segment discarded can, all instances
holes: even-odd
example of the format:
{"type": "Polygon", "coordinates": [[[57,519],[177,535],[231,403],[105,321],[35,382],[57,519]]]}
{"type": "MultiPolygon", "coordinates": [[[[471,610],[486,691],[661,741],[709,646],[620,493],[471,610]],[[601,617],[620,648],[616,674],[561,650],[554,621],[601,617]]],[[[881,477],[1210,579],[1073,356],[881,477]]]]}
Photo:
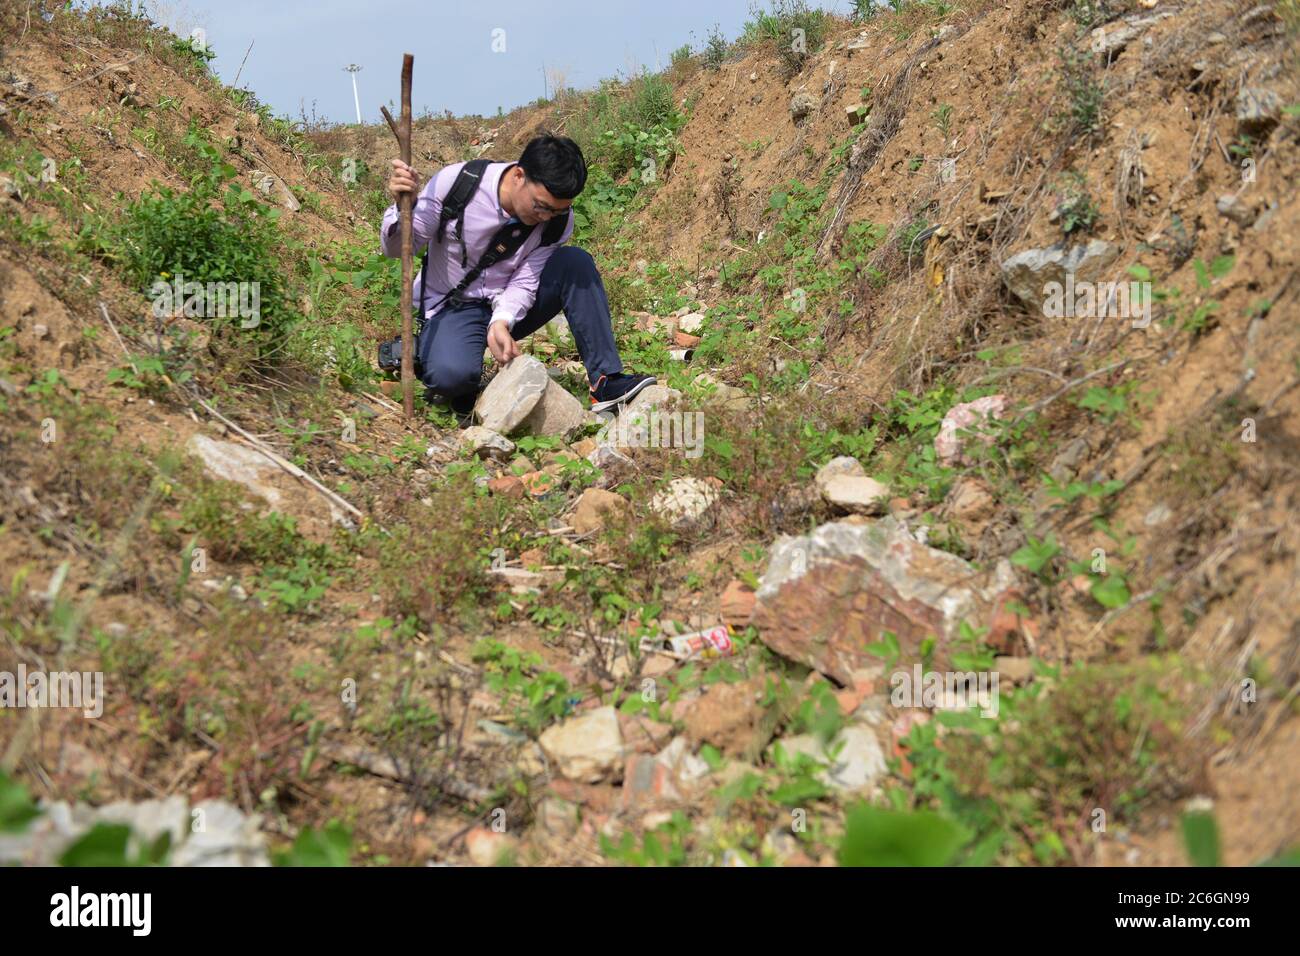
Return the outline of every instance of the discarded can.
{"type": "Polygon", "coordinates": [[[690,634],[670,637],[666,639],[667,650],[684,658],[695,657],[711,658],[731,656],[735,649],[727,625],[720,625],[707,630],[690,634]]]}
{"type": "Polygon", "coordinates": [[[692,358],[694,352],[694,348],[683,348],[681,349],[673,349],[668,351],[669,358],[673,360],[686,362],[692,358]]]}

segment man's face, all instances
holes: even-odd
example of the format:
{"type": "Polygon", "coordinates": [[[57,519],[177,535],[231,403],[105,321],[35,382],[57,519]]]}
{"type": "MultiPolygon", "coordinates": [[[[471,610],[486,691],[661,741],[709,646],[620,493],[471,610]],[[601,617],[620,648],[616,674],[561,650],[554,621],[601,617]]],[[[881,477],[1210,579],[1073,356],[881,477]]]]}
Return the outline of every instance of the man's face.
{"type": "Polygon", "coordinates": [[[542,184],[529,180],[520,167],[515,167],[514,173],[518,176],[517,187],[516,214],[526,225],[534,225],[541,222],[545,222],[555,216],[566,214],[573,200],[556,198],[542,184]]]}

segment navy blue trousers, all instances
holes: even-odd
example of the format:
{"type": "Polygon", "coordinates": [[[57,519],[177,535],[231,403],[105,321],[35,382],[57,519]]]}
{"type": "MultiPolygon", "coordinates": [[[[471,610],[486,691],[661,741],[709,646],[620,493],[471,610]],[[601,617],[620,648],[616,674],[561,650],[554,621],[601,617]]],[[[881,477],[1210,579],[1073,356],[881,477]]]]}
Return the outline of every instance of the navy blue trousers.
{"type": "MultiPolygon", "coordinates": [[[[562,245],[552,253],[540,276],[535,305],[515,324],[511,334],[516,341],[531,335],[563,310],[592,386],[603,376],[623,371],[616,345],[606,293],[594,260],[583,248],[562,245]]],[[[481,299],[457,307],[449,305],[427,320],[416,344],[425,386],[450,398],[474,394],[479,388],[491,309],[490,303],[481,299]]]]}

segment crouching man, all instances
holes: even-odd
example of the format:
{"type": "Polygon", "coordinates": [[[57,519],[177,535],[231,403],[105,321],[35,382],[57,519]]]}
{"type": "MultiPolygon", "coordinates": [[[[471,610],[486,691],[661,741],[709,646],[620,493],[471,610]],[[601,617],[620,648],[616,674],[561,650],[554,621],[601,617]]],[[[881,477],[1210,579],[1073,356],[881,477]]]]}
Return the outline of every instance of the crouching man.
{"type": "MultiPolygon", "coordinates": [[[[522,353],[517,343],[563,311],[589,378],[591,410],[602,411],[624,403],[656,379],[625,372],[616,345],[606,294],[593,258],[583,249],[567,245],[574,228],[572,201],[583,190],[588,172],[579,146],[570,138],[542,135],[529,142],[517,162],[472,161],[445,166],[422,187],[415,169],[395,159],[387,188],[395,200],[407,191],[417,196],[413,212],[413,246],[427,251],[412,294],[423,320],[416,342],[416,367],[430,397],[442,396],[465,422],[478,396],[484,349],[504,366],[522,353]]],[[[400,223],[396,201],[384,214],[381,227],[382,253],[390,257],[400,256],[400,223]]]]}

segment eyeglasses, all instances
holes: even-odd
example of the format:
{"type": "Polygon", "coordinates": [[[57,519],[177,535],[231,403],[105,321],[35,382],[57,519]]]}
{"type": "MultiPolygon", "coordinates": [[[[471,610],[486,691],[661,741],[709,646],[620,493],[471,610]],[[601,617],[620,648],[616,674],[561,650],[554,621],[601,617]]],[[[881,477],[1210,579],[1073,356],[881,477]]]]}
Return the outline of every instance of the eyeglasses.
{"type": "MultiPolygon", "coordinates": [[[[543,214],[560,215],[568,212],[570,207],[559,208],[553,207],[546,203],[534,198],[531,200],[533,213],[540,215],[543,214]]],[[[531,184],[535,182],[525,179],[531,184]]]]}

